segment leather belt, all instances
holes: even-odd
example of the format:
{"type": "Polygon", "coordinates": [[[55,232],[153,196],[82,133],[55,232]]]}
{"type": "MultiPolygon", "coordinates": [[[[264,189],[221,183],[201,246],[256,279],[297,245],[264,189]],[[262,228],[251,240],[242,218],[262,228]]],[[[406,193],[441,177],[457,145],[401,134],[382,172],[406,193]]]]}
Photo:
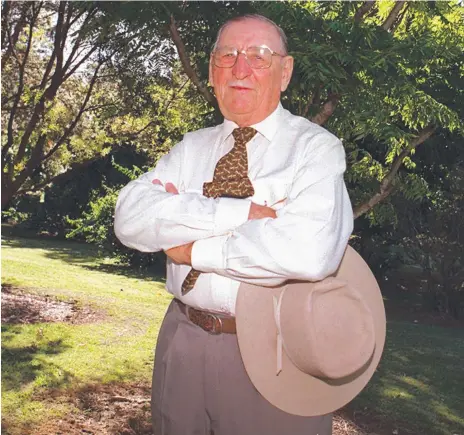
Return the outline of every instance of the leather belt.
{"type": "Polygon", "coordinates": [[[220,333],[236,334],[236,322],[234,317],[225,316],[215,313],[199,310],[186,305],[182,302],[176,299],[176,301],[181,310],[191,322],[200,327],[207,332],[211,334],[222,334],[220,333]]]}

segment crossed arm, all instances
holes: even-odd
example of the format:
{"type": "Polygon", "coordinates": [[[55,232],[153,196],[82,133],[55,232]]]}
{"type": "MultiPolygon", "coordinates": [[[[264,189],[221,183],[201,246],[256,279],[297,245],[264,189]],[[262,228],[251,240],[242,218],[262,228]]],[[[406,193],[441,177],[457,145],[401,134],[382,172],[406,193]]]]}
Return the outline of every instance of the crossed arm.
{"type": "MultiPolygon", "coordinates": [[[[165,252],[168,257],[177,264],[191,265],[191,258],[193,243],[195,242],[191,242],[173,248],[167,249],[165,252]]],[[[251,202],[250,209],[248,216],[248,220],[267,218],[276,218],[276,211],[270,207],[261,205],[251,202]]],[[[164,185],[166,192],[177,195],[179,193],[178,190],[173,183],[167,182],[165,186],[164,185]]],[[[158,179],[154,179],[152,184],[161,185],[162,187],[163,183],[158,179]]]]}
{"type": "MultiPolygon", "coordinates": [[[[182,157],[182,150],[174,149],[159,161],[156,169],[133,181],[121,191],[115,213],[115,233],[124,245],[146,252],[165,251],[174,263],[190,265],[201,272],[213,273],[244,282],[266,286],[279,285],[289,279],[314,280],[322,279],[335,271],[342,257],[353,227],[352,209],[343,179],[345,164],[344,150],[340,142],[323,136],[320,141],[315,140],[298,159],[298,168],[292,178],[285,205],[276,213],[272,208],[252,203],[250,199],[220,198],[207,198],[197,190],[184,189],[183,181],[191,176],[191,172],[185,172],[182,161],[191,164],[192,156],[182,157]],[[164,187],[160,181],[152,183],[155,179],[164,181],[164,187]]],[[[197,151],[195,162],[207,161],[211,158],[197,151]]],[[[204,168],[196,168],[200,174],[204,168]]]]}

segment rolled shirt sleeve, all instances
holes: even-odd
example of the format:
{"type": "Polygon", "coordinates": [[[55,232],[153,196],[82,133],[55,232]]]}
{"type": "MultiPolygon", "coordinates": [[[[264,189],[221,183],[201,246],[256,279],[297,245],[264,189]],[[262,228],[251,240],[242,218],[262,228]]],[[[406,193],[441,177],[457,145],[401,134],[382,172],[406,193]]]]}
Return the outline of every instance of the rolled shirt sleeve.
{"type": "Polygon", "coordinates": [[[192,264],[195,269],[205,272],[211,272],[240,281],[266,286],[279,285],[289,279],[320,280],[334,272],[338,267],[353,228],[353,213],[343,177],[346,166],[344,149],[340,141],[332,135],[323,133],[316,136],[303,154],[284,207],[278,211],[275,219],[268,218],[248,221],[225,234],[196,241],[193,246],[192,255],[192,264]]]}

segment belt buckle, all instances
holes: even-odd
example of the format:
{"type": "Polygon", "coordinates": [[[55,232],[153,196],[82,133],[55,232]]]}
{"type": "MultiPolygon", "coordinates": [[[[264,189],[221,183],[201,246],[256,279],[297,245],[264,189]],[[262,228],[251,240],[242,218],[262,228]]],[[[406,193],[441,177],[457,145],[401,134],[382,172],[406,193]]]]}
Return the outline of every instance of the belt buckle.
{"type": "Polygon", "coordinates": [[[218,335],[222,333],[223,331],[223,325],[222,320],[220,317],[213,314],[208,314],[213,320],[213,326],[210,332],[209,330],[208,332],[213,335],[218,335]],[[216,320],[217,320],[219,324],[219,327],[216,331],[216,320]]]}
{"type": "Polygon", "coordinates": [[[213,335],[220,335],[223,331],[223,326],[222,319],[218,316],[211,313],[206,313],[199,310],[195,310],[187,306],[187,316],[189,320],[195,324],[200,327],[205,331],[213,335]],[[220,327],[216,328],[216,320],[220,327]],[[192,318],[192,314],[198,319],[192,318]],[[198,316],[198,315],[200,315],[200,320],[198,316]]]}

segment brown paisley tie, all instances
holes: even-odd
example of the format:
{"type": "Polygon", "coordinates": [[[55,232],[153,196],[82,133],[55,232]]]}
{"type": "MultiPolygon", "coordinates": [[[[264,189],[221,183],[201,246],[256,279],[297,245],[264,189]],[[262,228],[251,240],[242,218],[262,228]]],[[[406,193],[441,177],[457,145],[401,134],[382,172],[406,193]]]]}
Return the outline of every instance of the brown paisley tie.
{"type": "MultiPolygon", "coordinates": [[[[203,196],[216,198],[221,197],[244,198],[249,197],[254,195],[254,189],[251,182],[248,177],[248,165],[246,145],[256,134],[256,130],[251,127],[237,128],[232,132],[235,141],[234,146],[231,151],[220,159],[216,166],[212,182],[205,182],[203,186],[203,196]]],[[[187,294],[194,286],[201,273],[195,269],[191,269],[184,281],[182,285],[182,295],[187,294]]]]}

